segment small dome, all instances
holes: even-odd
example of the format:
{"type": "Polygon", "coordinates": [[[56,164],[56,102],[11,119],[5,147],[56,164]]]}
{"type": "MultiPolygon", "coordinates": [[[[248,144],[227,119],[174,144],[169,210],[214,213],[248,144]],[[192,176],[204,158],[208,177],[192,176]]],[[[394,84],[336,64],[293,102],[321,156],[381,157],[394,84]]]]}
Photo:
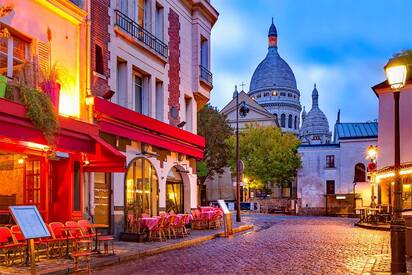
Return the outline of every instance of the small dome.
{"type": "Polygon", "coordinates": [[[312,108],[306,115],[303,121],[301,129],[301,136],[305,136],[314,135],[323,136],[321,135],[330,136],[329,130],[329,126],[327,118],[323,112],[319,109],[318,100],[319,94],[315,83],[312,95],[312,108]]]}

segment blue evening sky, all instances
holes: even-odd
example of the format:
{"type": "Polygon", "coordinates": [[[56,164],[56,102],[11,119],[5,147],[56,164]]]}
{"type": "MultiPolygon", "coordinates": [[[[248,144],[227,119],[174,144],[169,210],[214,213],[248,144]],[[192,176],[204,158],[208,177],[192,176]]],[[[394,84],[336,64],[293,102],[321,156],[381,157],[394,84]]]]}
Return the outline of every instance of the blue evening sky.
{"type": "Polygon", "coordinates": [[[348,122],[373,120],[377,118],[378,101],[370,87],[384,80],[383,67],[392,54],[407,48],[412,48],[412,0],[255,0],[211,0],[214,6],[220,14],[219,18],[212,32],[212,67],[214,86],[211,96],[211,104],[221,109],[230,101],[235,84],[246,83],[245,90],[249,90],[250,80],[254,70],[267,53],[267,34],[272,15],[278,31],[278,49],[280,54],[290,66],[294,72],[301,95],[301,102],[308,112],[311,107],[311,93],[315,82],[319,92],[320,108],[326,113],[332,131],[338,109],[341,108],[341,121],[348,122]]]}

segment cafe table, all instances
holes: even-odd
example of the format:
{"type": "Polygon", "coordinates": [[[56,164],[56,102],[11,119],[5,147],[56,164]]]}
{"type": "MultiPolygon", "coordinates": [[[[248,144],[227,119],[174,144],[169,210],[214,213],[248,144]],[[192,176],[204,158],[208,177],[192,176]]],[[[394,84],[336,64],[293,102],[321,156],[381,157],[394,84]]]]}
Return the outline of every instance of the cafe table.
{"type": "Polygon", "coordinates": [[[90,224],[90,227],[94,229],[95,233],[95,247],[93,251],[94,252],[100,253],[99,249],[98,248],[98,229],[108,229],[109,227],[109,225],[105,224],[90,224]]]}
{"type": "Polygon", "coordinates": [[[143,217],[139,219],[140,225],[141,227],[146,228],[150,230],[152,230],[157,226],[158,222],[160,219],[160,217],[156,216],[154,217],[143,217]]]}

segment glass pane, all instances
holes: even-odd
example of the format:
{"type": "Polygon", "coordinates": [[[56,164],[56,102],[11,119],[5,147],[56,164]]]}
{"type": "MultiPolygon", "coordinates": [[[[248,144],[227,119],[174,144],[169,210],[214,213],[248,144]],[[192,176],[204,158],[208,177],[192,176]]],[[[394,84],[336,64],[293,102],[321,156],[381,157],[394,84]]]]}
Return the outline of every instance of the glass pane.
{"type": "Polygon", "coordinates": [[[3,75],[7,75],[7,70],[8,48],[8,40],[5,38],[0,38],[0,74],[3,75]]]}
{"type": "Polygon", "coordinates": [[[140,76],[135,76],[135,111],[141,113],[142,111],[142,78],[138,77],[140,76]]]}
{"type": "Polygon", "coordinates": [[[23,65],[26,61],[26,48],[27,44],[23,41],[17,38],[13,37],[13,76],[18,76],[20,71],[22,70],[23,65]]]}

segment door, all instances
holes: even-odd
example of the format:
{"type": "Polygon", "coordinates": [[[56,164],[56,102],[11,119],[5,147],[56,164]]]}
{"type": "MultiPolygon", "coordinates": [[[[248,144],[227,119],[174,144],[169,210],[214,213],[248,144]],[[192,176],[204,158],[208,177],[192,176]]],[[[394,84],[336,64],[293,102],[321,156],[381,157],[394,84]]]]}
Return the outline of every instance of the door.
{"type": "Polygon", "coordinates": [[[333,180],[327,180],[326,183],[326,193],[329,194],[335,194],[335,181],[333,180]]]}
{"type": "Polygon", "coordinates": [[[111,206],[110,202],[111,202],[111,173],[99,173],[95,173],[94,176],[94,222],[100,224],[105,224],[110,225],[111,206]]]}

